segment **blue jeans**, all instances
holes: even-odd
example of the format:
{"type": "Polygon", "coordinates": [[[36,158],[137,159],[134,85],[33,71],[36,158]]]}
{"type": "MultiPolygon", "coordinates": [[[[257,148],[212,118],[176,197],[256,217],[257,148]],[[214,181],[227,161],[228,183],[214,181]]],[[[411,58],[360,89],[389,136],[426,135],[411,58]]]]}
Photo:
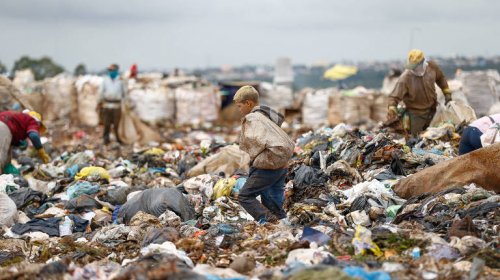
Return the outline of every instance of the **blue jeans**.
{"type": "Polygon", "coordinates": [[[469,126],[465,128],[462,134],[461,139],[459,145],[459,155],[462,155],[471,152],[480,148],[482,148],[480,137],[483,134],[478,128],[469,126]]]}
{"type": "Polygon", "coordinates": [[[279,219],[286,218],[286,214],[283,209],[285,178],[287,173],[287,169],[269,170],[257,169],[252,167],[248,178],[245,184],[242,188],[238,196],[238,201],[243,208],[257,221],[270,219],[269,212],[279,219]],[[262,204],[255,198],[260,195],[262,204]]]}

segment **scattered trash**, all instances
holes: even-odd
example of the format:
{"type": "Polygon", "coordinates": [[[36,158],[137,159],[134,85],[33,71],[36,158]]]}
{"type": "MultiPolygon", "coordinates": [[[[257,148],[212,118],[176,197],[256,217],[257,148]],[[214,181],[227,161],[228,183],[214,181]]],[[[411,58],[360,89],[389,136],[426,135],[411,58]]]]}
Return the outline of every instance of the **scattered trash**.
{"type": "MultiPolygon", "coordinates": [[[[165,84],[150,82],[145,78],[133,85],[135,109],[130,109],[128,119],[133,126],[122,132],[133,138],[149,137],[127,133],[143,129],[136,125],[139,118],[158,125],[156,133],[163,136],[161,141],[131,145],[115,143],[103,146],[100,129],[59,128],[43,139],[53,160],[45,165],[30,157],[29,150],[15,150],[12,162],[20,174],[0,174],[0,279],[26,278],[125,279],[153,278],[158,279],[453,279],[498,279],[498,246],[500,198],[495,170],[497,144],[456,158],[460,126],[451,124],[430,128],[419,137],[408,139],[368,123],[355,126],[345,124],[320,128],[296,135],[303,127],[295,123],[287,123],[286,128],[296,139],[294,156],[289,164],[284,188],[286,219],[280,221],[272,217],[264,224],[258,224],[238,203],[237,196],[246,182],[249,170],[249,157],[236,146],[238,131],[202,122],[199,108],[192,116],[183,116],[183,123],[197,123],[193,126],[170,126],[164,116],[175,116],[178,101],[184,112],[189,112],[188,99],[182,92],[199,98],[205,89],[193,94],[194,89],[175,91],[165,84]],[[155,103],[153,117],[147,114],[148,109],[139,96],[149,92],[171,111],[163,113],[155,103]]],[[[383,101],[363,100],[376,96],[357,89],[352,91],[321,93],[321,100],[351,105],[353,112],[335,115],[325,104],[308,104],[310,108],[318,106],[322,109],[305,121],[317,125],[326,113],[331,120],[371,120],[371,114],[353,105],[358,100],[361,106],[383,101]]],[[[93,98],[93,86],[88,77],[77,99],[93,98]]],[[[79,117],[88,116],[94,119],[83,122],[95,127],[99,120],[96,112],[84,112],[78,109],[79,117]]],[[[98,106],[91,99],[85,107],[98,106]]],[[[319,98],[314,94],[307,98],[319,98]]]]}

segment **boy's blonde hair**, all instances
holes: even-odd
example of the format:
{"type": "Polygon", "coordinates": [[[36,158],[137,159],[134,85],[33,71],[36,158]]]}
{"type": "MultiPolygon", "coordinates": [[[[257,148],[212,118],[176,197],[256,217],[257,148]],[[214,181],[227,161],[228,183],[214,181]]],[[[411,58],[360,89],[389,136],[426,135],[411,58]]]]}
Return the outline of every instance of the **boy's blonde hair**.
{"type": "Polygon", "coordinates": [[[249,100],[254,102],[257,103],[259,102],[259,94],[257,90],[252,86],[248,85],[241,87],[236,93],[233,99],[235,103],[236,102],[241,102],[249,100]]]}

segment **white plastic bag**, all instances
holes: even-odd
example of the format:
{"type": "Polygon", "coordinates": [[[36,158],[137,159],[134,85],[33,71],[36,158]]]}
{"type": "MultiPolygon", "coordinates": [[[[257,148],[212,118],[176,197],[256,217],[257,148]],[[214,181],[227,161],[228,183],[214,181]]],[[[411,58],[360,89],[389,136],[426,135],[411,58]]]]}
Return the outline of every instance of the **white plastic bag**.
{"type": "Polygon", "coordinates": [[[496,143],[500,143],[500,123],[494,123],[480,136],[482,147],[485,147],[496,143]]]}
{"type": "Polygon", "coordinates": [[[432,127],[436,127],[444,123],[450,123],[454,125],[457,125],[463,122],[469,123],[476,120],[476,115],[474,109],[466,104],[454,101],[450,101],[446,106],[441,104],[438,105],[436,113],[430,125],[432,127]]]}
{"type": "Polygon", "coordinates": [[[11,174],[4,174],[0,175],[0,193],[7,193],[8,188],[9,189],[13,190],[17,190],[21,187],[19,185],[15,183],[14,178],[15,177],[11,174]]]}

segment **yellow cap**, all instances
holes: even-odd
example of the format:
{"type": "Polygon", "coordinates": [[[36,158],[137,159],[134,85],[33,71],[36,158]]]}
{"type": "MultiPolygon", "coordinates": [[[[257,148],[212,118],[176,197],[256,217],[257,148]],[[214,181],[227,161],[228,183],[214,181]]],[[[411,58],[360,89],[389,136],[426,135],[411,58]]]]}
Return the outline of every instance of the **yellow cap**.
{"type": "Polygon", "coordinates": [[[38,113],[34,111],[30,111],[26,113],[36,120],[36,121],[40,123],[40,134],[44,134],[46,132],[46,128],[43,122],[42,123],[42,118],[41,114],[38,113]]]}
{"type": "Polygon", "coordinates": [[[248,85],[241,87],[236,93],[233,99],[236,102],[240,102],[244,101],[249,100],[256,102],[258,102],[259,98],[259,94],[257,90],[253,87],[249,85],[248,85]]]}
{"type": "Polygon", "coordinates": [[[424,54],[421,50],[417,49],[412,49],[408,54],[408,61],[406,67],[409,69],[415,69],[415,67],[421,63],[424,59],[424,54]]]}

